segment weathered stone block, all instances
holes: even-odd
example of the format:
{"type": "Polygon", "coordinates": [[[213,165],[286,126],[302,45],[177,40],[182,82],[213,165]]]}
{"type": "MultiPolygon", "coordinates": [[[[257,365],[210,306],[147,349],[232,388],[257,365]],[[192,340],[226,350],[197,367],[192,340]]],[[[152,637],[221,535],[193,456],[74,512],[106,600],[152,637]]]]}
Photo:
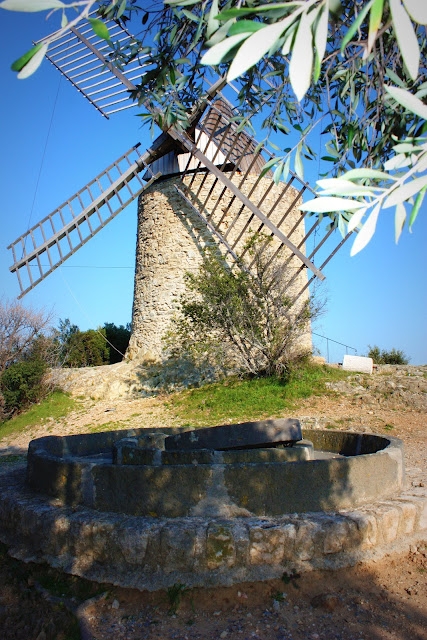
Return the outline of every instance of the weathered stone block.
{"type": "Polygon", "coordinates": [[[197,541],[197,531],[195,526],[191,526],[189,522],[175,524],[171,527],[163,528],[161,532],[161,563],[167,572],[178,571],[184,572],[193,570],[197,541]]]}
{"type": "Polygon", "coordinates": [[[236,557],[235,543],[233,535],[233,528],[231,524],[218,522],[217,524],[210,523],[207,531],[206,552],[206,556],[207,568],[212,569],[230,567],[234,566],[236,557]]]}
{"type": "Polygon", "coordinates": [[[316,555],[315,537],[321,533],[321,527],[318,522],[303,521],[299,521],[296,526],[295,549],[295,559],[303,561],[309,561],[316,555]]]}
{"type": "Polygon", "coordinates": [[[351,521],[354,522],[357,528],[357,533],[351,526],[350,531],[353,531],[353,536],[348,537],[346,548],[366,549],[372,547],[377,543],[378,535],[378,528],[375,516],[362,510],[358,512],[350,512],[346,514],[351,521]]]}
{"type": "Polygon", "coordinates": [[[280,525],[273,526],[271,524],[263,526],[252,527],[250,531],[250,542],[249,555],[251,564],[255,565],[272,564],[281,564],[285,558],[287,559],[293,556],[296,533],[296,529],[294,525],[280,525]]]}
{"type": "Polygon", "coordinates": [[[349,531],[348,523],[344,520],[338,517],[335,517],[331,520],[330,520],[324,524],[324,533],[323,552],[326,554],[332,554],[339,553],[344,548],[349,531]]]}
{"type": "Polygon", "coordinates": [[[276,443],[290,443],[302,440],[302,434],[300,424],[297,419],[279,419],[218,426],[194,430],[176,435],[167,437],[165,443],[165,450],[208,449],[222,450],[261,446],[276,443]]]}
{"type": "Polygon", "coordinates": [[[400,512],[399,531],[403,534],[410,534],[414,532],[416,524],[417,512],[417,508],[412,502],[400,500],[395,501],[395,505],[399,508],[400,512]]]}
{"type": "Polygon", "coordinates": [[[397,508],[392,506],[388,506],[381,503],[377,507],[375,512],[380,534],[385,543],[389,543],[394,541],[398,535],[400,514],[397,508]]]}

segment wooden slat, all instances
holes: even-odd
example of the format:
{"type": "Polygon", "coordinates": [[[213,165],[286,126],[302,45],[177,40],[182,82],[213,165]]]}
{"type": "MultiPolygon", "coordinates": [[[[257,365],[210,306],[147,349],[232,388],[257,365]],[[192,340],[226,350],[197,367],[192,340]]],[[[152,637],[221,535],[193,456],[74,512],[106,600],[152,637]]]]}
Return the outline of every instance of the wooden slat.
{"type": "Polygon", "coordinates": [[[209,229],[220,241],[226,247],[227,251],[233,258],[235,262],[239,262],[239,259],[237,255],[218,230],[194,205],[188,197],[181,191],[177,185],[173,185],[178,193],[186,202],[197,215],[206,225],[209,229]]]}
{"type": "Polygon", "coordinates": [[[278,228],[245,196],[231,180],[203,154],[185,133],[171,128],[169,133],[173,138],[181,143],[213,173],[243,204],[257,216],[264,225],[304,263],[320,280],[324,280],[325,276],[321,272],[278,228]]]}
{"type": "Polygon", "coordinates": [[[90,184],[98,184],[99,195],[94,198],[88,186],[84,188],[20,237],[8,247],[13,252],[14,262],[10,270],[19,274],[20,270],[26,269],[30,285],[26,288],[19,276],[21,292],[20,298],[59,266],[100,230],[133,200],[140,193],[161,176],[157,173],[147,184],[143,185],[138,174],[144,167],[139,157],[129,165],[129,155],[135,151],[134,147],[104,172],[95,178],[90,184]],[[73,211],[72,202],[84,207],[83,192],[91,200],[90,204],[80,212],[73,211]],[[53,221],[54,216],[59,214],[60,219],[66,223],[60,230],[55,232],[53,221]],[[129,189],[130,195],[124,199],[122,189],[132,183],[138,183],[136,191],[129,189]],[[40,260],[40,255],[45,253],[48,257],[50,265],[45,271],[40,260]],[[48,221],[52,225],[53,232],[50,237],[46,237],[43,225],[48,221]],[[99,210],[103,205],[109,209],[109,215],[103,218],[99,210]],[[53,247],[57,248],[58,258],[53,261],[49,250],[53,247]],[[103,190],[102,181],[106,176],[112,183],[103,190]],[[70,222],[65,222],[64,210],[69,207],[70,222]],[[29,250],[25,246],[26,238],[31,239],[33,247],[29,250]],[[78,241],[73,244],[71,236],[72,231],[78,234],[78,241]],[[110,173],[113,167],[119,176],[114,181],[110,173]],[[95,213],[99,220],[98,227],[93,224],[96,218],[90,219],[95,213]],[[118,199],[113,208],[109,202],[113,197],[118,199]],[[16,249],[19,245],[22,249],[22,254],[19,259],[16,249]],[[123,172],[120,164],[124,160],[128,161],[123,172]],[[41,235],[41,242],[37,242],[35,236],[36,232],[41,235]],[[63,239],[68,243],[68,251],[61,243],[63,239]],[[82,233],[82,226],[86,222],[85,229],[85,234],[82,233]],[[39,274],[33,278],[33,268],[39,274]]]}

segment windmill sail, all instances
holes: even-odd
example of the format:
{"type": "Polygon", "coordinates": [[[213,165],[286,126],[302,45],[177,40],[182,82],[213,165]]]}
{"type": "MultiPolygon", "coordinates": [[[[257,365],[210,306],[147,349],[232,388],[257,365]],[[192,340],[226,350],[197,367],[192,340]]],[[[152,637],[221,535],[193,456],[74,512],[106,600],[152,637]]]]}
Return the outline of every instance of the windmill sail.
{"type": "Polygon", "coordinates": [[[160,175],[153,176],[145,185],[139,173],[145,166],[138,150],[138,145],[130,149],[74,195],[13,242],[8,248],[12,251],[14,262],[10,270],[17,273],[21,291],[20,298],[33,288],[79,249],[84,244],[104,227],[160,175]]]}
{"type": "MultiPolygon", "coordinates": [[[[21,297],[61,264],[142,192],[154,178],[166,173],[179,173],[183,183],[175,188],[232,256],[239,262],[247,251],[241,241],[245,233],[255,225],[255,231],[266,233],[275,239],[276,253],[287,249],[287,262],[296,261],[295,276],[306,267],[314,278],[325,279],[321,270],[342,244],[342,240],[318,269],[314,264],[314,256],[333,232],[328,229],[309,256],[305,256],[305,242],[311,234],[319,232],[319,221],[315,220],[307,232],[303,231],[305,214],[299,214],[296,224],[289,226],[288,214],[295,209],[305,191],[312,189],[293,173],[287,185],[282,183],[278,192],[272,180],[264,181],[262,169],[271,155],[246,132],[237,128],[236,118],[239,114],[223,93],[226,81],[207,70],[204,79],[207,94],[193,109],[190,115],[190,129],[185,132],[173,125],[163,133],[143,156],[130,160],[137,148],[131,150],[70,199],[10,245],[14,262],[10,270],[17,273],[21,290],[21,297]],[[204,201],[200,198],[203,182],[193,189],[194,175],[204,171],[214,177],[204,201]],[[277,215],[281,199],[291,193],[296,193],[285,214],[277,215]],[[214,209],[206,204],[214,190],[217,194],[214,209]],[[115,178],[109,177],[113,168],[119,171],[115,178]],[[257,180],[248,180],[249,174],[257,174],[257,180]],[[49,265],[42,265],[41,256],[47,259],[49,265]],[[231,222],[227,213],[231,210],[234,216],[231,222]],[[235,227],[239,228],[238,234],[229,232],[235,227]],[[122,161],[128,164],[124,169],[119,168],[122,161]],[[143,167],[147,171],[142,175],[138,175],[143,167]],[[271,205],[271,189],[275,199],[271,205]],[[208,115],[201,119],[208,107],[208,115]],[[174,171],[164,169],[171,165],[174,171]],[[107,177],[107,186],[102,184],[107,177]]],[[[129,92],[137,89],[133,81],[140,77],[145,63],[142,57],[119,69],[108,61],[108,45],[97,37],[89,27],[74,28],[50,47],[48,56],[53,65],[105,116],[136,104],[129,101],[129,92]]],[[[125,42],[133,37],[111,20],[108,24],[111,38],[125,42]]],[[[271,85],[275,78],[266,78],[261,81],[271,85]]],[[[254,87],[254,92],[262,94],[262,87],[254,87]]]]}
{"type": "MultiPolygon", "coordinates": [[[[50,46],[46,57],[75,88],[104,116],[108,118],[112,114],[133,107],[136,103],[130,100],[129,91],[135,88],[133,81],[139,79],[145,70],[147,56],[137,56],[122,71],[108,61],[108,54],[112,52],[109,44],[95,34],[90,25],[78,29],[74,28],[60,37],[50,46]]],[[[124,46],[133,39],[130,33],[112,20],[106,22],[112,40],[119,42],[124,46]]]]}

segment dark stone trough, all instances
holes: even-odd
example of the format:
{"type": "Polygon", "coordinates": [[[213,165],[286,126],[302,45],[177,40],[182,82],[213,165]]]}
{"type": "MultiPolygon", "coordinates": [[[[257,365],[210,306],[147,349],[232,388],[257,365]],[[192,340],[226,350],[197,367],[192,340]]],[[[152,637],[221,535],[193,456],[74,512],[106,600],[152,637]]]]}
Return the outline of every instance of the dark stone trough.
{"type": "Polygon", "coordinates": [[[59,499],[63,504],[74,507],[79,505],[97,510],[152,517],[179,517],[230,514],[238,516],[276,516],[287,513],[346,509],[378,499],[392,496],[402,488],[403,478],[402,444],[397,439],[363,434],[315,430],[302,432],[298,420],[267,420],[267,421],[184,431],[165,429],[161,433],[143,429],[64,437],[52,436],[33,440],[29,446],[27,477],[28,486],[34,490],[59,499]]]}

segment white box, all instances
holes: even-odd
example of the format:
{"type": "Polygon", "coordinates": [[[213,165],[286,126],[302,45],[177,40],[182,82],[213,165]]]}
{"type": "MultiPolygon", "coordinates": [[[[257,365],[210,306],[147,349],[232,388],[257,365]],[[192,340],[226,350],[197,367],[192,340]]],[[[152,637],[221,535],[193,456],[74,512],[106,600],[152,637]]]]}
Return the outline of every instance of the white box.
{"type": "Polygon", "coordinates": [[[359,356],[345,355],[343,359],[343,363],[342,368],[345,370],[358,372],[372,374],[373,370],[373,359],[371,358],[359,356]]]}

